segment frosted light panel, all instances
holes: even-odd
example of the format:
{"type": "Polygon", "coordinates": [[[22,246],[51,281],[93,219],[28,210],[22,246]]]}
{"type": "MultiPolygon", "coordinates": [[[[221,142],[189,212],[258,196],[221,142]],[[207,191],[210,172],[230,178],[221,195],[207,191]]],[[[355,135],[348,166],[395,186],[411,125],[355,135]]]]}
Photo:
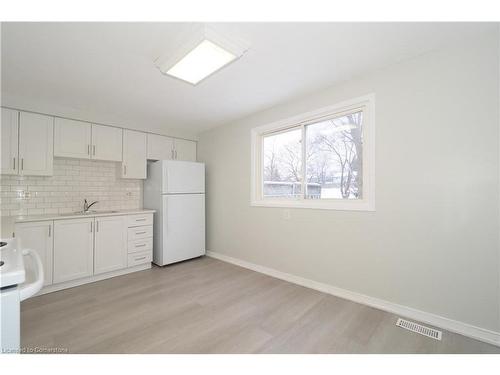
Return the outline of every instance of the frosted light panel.
{"type": "Polygon", "coordinates": [[[167,74],[188,82],[194,84],[196,84],[206,77],[232,61],[236,58],[236,56],[208,40],[204,40],[177,63],[167,71],[167,74]]]}

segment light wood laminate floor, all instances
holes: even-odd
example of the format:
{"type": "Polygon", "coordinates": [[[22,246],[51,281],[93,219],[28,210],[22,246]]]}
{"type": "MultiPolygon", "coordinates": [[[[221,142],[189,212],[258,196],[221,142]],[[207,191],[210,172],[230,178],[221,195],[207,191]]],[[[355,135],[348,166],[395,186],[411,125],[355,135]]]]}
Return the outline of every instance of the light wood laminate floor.
{"type": "Polygon", "coordinates": [[[52,347],[65,348],[71,353],[500,353],[500,348],[445,331],[441,342],[395,327],[396,316],[392,314],[299,286],[210,258],[204,257],[162,268],[155,267],[151,269],[33,298],[22,303],[22,347],[52,347]]]}

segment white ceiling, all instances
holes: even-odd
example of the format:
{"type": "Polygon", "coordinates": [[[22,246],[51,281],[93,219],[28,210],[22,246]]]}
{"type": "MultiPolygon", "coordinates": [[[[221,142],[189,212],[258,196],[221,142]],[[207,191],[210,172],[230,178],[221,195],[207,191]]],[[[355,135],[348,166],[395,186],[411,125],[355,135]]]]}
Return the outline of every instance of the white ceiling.
{"type": "Polygon", "coordinates": [[[3,23],[1,36],[2,92],[5,96],[30,97],[61,106],[111,115],[137,123],[137,127],[147,130],[160,127],[181,129],[194,133],[237,119],[296,97],[321,89],[363,73],[404,60],[465,38],[475,37],[496,28],[494,24],[454,23],[413,23],[409,24],[381,23],[242,23],[210,24],[213,28],[227,35],[244,39],[251,47],[243,57],[196,86],[162,75],[152,62],[173,48],[180,35],[193,25],[179,23],[3,23]]]}

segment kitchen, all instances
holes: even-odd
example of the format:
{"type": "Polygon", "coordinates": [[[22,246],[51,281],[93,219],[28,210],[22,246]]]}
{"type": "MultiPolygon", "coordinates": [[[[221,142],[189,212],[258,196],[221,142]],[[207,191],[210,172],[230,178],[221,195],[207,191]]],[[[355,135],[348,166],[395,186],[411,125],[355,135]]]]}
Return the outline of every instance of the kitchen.
{"type": "MultiPolygon", "coordinates": [[[[196,142],[87,122],[22,111],[2,107],[2,190],[5,196],[11,196],[13,204],[3,206],[3,212],[10,208],[10,215],[2,218],[2,238],[12,237],[20,249],[35,249],[34,274],[43,279],[42,290],[33,290],[36,281],[25,282],[19,293],[32,289],[31,294],[43,294],[150,268],[153,260],[153,215],[161,223],[161,203],[157,209],[142,209],[142,180],[147,178],[147,163],[161,160],[157,165],[171,171],[165,161],[170,160],[181,167],[176,170],[181,179],[172,174],[168,180],[182,182],[183,175],[190,165],[202,168],[191,173],[201,181],[195,193],[204,193],[204,169],[202,164],[190,163],[196,161],[196,142]]],[[[200,256],[205,253],[204,238],[204,199],[192,211],[199,216],[198,223],[188,222],[179,226],[180,230],[188,230],[191,237],[198,230],[200,234],[196,246],[187,240],[187,234],[180,234],[185,248],[169,244],[177,253],[167,252],[166,259],[172,256],[170,260],[160,261],[161,252],[156,255],[155,264],[164,265],[200,256]]],[[[161,189],[163,171],[158,171],[156,184],[149,179],[148,187],[161,189]]],[[[6,264],[2,269],[2,280],[9,275],[6,264]]],[[[19,348],[19,333],[13,333],[17,338],[12,345],[19,348]]],[[[3,326],[15,327],[20,325],[2,321],[3,326]]],[[[184,215],[189,212],[184,201],[181,208],[184,215]]],[[[152,198],[146,207],[156,207],[152,198]]],[[[177,217],[177,211],[171,208],[168,212],[177,217]]],[[[2,288],[10,286],[2,281],[2,288]]],[[[185,193],[182,188],[175,193],[185,193]]],[[[178,237],[169,234],[168,239],[178,237]]],[[[176,230],[170,223],[171,232],[176,230]]],[[[159,241],[155,248],[162,247],[159,241]]],[[[171,199],[169,206],[176,203],[171,199]]],[[[150,198],[157,197],[151,192],[150,198]]],[[[157,226],[157,232],[163,229],[157,226]]]]}
{"type": "Polygon", "coordinates": [[[100,354],[385,354],[500,353],[500,301],[498,181],[499,61],[500,36],[497,23],[243,22],[2,22],[2,81],[0,145],[1,345],[3,353],[100,354]]]}

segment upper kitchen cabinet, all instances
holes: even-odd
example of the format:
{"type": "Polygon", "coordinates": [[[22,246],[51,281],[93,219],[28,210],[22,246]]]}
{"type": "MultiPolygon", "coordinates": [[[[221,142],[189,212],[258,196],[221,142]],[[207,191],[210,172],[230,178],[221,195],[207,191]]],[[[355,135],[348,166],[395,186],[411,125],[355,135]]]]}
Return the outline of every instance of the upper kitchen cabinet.
{"type": "Polygon", "coordinates": [[[187,140],[179,139],[174,139],[174,159],[178,160],[191,161],[196,161],[196,142],[187,140]]]}
{"type": "Polygon", "coordinates": [[[123,129],[109,126],[92,124],[92,159],[111,161],[122,161],[122,139],[123,129]]]}
{"type": "Polygon", "coordinates": [[[59,157],[64,157],[112,161],[122,161],[122,129],[108,126],[93,124],[81,121],[60,118],[56,118],[54,132],[54,156],[59,157]]]}
{"type": "Polygon", "coordinates": [[[91,155],[91,124],[86,122],[79,121],[61,118],[55,118],[54,127],[54,156],[59,157],[64,157],[90,159],[91,155]]]}
{"type": "Polygon", "coordinates": [[[169,160],[174,158],[174,143],[173,139],[168,137],[155,134],[147,133],[147,159],[154,160],[169,160]]]}
{"type": "Polygon", "coordinates": [[[147,164],[146,160],[147,156],[147,134],[142,132],[127,130],[123,130],[123,159],[121,171],[121,178],[140,179],[147,179],[147,164]]]}
{"type": "Polygon", "coordinates": [[[54,118],[50,116],[24,112],[20,112],[19,121],[19,174],[24,175],[29,175],[48,176],[53,174],[53,138],[54,118]]]}
{"type": "Polygon", "coordinates": [[[18,111],[5,108],[1,108],[1,122],[0,137],[1,151],[1,167],[0,174],[18,174],[19,167],[18,152],[18,138],[19,132],[18,127],[19,113],[18,111]]]}
{"type": "Polygon", "coordinates": [[[196,161],[196,142],[180,139],[174,139],[164,136],[148,133],[147,136],[147,159],[154,160],[168,160],[173,159],[173,160],[196,161]]]}
{"type": "Polygon", "coordinates": [[[24,112],[2,108],[1,139],[1,174],[13,174],[47,176],[53,174],[53,126],[54,118],[49,116],[24,112]]]}

